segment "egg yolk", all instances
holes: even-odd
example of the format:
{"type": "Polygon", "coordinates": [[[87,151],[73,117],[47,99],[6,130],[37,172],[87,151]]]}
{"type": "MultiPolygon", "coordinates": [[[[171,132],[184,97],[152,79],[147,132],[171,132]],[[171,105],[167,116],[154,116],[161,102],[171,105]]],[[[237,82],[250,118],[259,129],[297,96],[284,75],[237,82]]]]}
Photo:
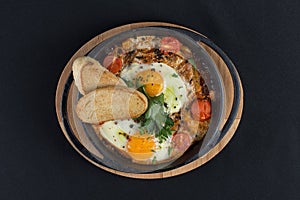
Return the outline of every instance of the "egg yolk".
{"type": "Polygon", "coordinates": [[[144,160],[148,159],[154,154],[155,144],[153,137],[153,136],[147,134],[139,135],[141,134],[136,134],[132,136],[131,136],[128,141],[127,144],[127,150],[130,156],[131,156],[136,160],[144,160]]]}
{"type": "Polygon", "coordinates": [[[139,73],[138,73],[137,77],[138,85],[143,85],[145,90],[150,97],[153,97],[158,95],[163,91],[164,85],[163,77],[157,72],[152,70],[146,70],[139,73]]]}

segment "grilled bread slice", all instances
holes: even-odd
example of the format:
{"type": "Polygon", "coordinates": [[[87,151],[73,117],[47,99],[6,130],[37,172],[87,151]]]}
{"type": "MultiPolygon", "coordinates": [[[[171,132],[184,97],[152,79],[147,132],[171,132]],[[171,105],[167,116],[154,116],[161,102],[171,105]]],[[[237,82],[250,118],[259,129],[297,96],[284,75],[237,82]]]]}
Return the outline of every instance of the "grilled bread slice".
{"type": "Polygon", "coordinates": [[[110,72],[105,68],[96,60],[90,57],[84,56],[82,57],[78,57],[78,58],[74,60],[72,67],[74,80],[75,80],[75,84],[77,87],[80,93],[84,95],[100,87],[104,87],[106,86],[113,85],[126,86],[125,82],[121,79],[120,79],[110,72]]]}
{"type": "Polygon", "coordinates": [[[126,87],[118,86],[105,86],[97,89],[91,92],[79,99],[76,109],[77,115],[83,122],[94,124],[98,124],[110,120],[127,119],[139,117],[141,115],[147,110],[148,102],[146,96],[138,91],[134,89],[126,87]]]}

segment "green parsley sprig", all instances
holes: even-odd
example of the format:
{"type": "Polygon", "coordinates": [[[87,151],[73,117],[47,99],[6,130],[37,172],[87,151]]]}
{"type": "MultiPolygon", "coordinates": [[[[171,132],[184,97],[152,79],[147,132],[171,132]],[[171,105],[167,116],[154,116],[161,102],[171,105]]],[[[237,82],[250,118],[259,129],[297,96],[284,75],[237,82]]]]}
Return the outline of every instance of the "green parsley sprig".
{"type": "Polygon", "coordinates": [[[167,139],[172,133],[171,128],[174,124],[173,120],[170,118],[168,113],[164,111],[164,95],[163,93],[158,96],[152,97],[150,97],[144,89],[144,87],[140,87],[138,90],[143,93],[147,97],[148,101],[148,107],[145,113],[138,118],[135,119],[141,122],[140,134],[141,133],[142,134],[146,133],[150,134],[155,135],[156,138],[158,138],[160,143],[167,139]]]}

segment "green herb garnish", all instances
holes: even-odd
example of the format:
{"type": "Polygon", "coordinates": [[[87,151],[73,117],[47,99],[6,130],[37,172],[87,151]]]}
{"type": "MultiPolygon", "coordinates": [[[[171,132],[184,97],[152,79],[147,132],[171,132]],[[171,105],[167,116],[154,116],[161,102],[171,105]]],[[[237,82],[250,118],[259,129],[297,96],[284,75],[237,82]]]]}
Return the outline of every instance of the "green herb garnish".
{"type": "Polygon", "coordinates": [[[140,133],[142,134],[146,133],[150,134],[155,135],[156,138],[158,138],[160,143],[161,143],[168,138],[168,136],[172,135],[172,133],[171,128],[174,124],[173,120],[170,118],[168,113],[164,111],[164,94],[160,94],[159,96],[151,97],[146,93],[143,87],[140,87],[138,90],[144,94],[145,94],[148,100],[148,107],[145,113],[138,118],[137,118],[141,123],[140,133]]]}
{"type": "Polygon", "coordinates": [[[168,156],[172,155],[171,154],[171,150],[172,152],[173,148],[169,146],[168,149],[168,156]]]}
{"type": "Polygon", "coordinates": [[[177,78],[179,76],[177,74],[173,73],[172,76],[173,77],[177,78]]]}
{"type": "Polygon", "coordinates": [[[125,82],[127,86],[131,88],[132,86],[133,88],[134,84],[132,81],[127,80],[123,78],[121,79],[125,82]]]}
{"type": "Polygon", "coordinates": [[[188,58],[188,62],[192,65],[194,69],[197,69],[196,64],[194,59],[190,58],[189,60],[188,58]]]}
{"type": "Polygon", "coordinates": [[[152,164],[156,164],[156,160],[157,162],[156,157],[155,155],[152,161],[152,164]]]}

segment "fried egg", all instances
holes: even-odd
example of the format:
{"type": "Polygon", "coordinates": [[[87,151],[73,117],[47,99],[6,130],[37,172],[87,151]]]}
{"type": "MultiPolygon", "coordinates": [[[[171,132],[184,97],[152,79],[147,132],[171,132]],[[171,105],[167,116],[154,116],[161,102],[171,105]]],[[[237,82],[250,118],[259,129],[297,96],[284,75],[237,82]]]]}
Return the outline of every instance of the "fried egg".
{"type": "MultiPolygon", "coordinates": [[[[177,72],[171,67],[163,63],[142,64],[134,63],[121,70],[120,77],[126,82],[128,86],[136,89],[142,86],[149,97],[157,96],[163,93],[164,95],[164,110],[169,114],[179,112],[180,110],[187,101],[187,91],[189,86],[185,84],[177,72]]],[[[140,134],[141,126],[140,122],[137,122],[132,119],[127,120],[120,120],[108,121],[101,125],[100,130],[101,135],[118,149],[127,153],[133,160],[140,161],[157,162],[168,159],[172,154],[173,145],[172,142],[172,135],[168,136],[165,140],[161,141],[153,135],[145,133],[140,134]]]]}
{"type": "Polygon", "coordinates": [[[163,63],[142,64],[134,63],[125,68],[121,73],[120,77],[127,83],[128,87],[139,88],[137,87],[143,86],[148,95],[152,97],[160,95],[162,92],[164,95],[164,99],[166,112],[171,114],[179,111],[187,100],[187,86],[176,71],[171,67],[163,63]]]}
{"type": "Polygon", "coordinates": [[[140,134],[139,132],[140,124],[131,119],[126,120],[122,120],[108,121],[101,125],[100,130],[100,134],[117,148],[128,153],[128,155],[137,161],[147,161],[154,162],[164,160],[170,157],[171,153],[172,145],[171,140],[172,136],[170,136],[165,140],[163,142],[159,142],[153,135],[145,134],[140,134]]]}

